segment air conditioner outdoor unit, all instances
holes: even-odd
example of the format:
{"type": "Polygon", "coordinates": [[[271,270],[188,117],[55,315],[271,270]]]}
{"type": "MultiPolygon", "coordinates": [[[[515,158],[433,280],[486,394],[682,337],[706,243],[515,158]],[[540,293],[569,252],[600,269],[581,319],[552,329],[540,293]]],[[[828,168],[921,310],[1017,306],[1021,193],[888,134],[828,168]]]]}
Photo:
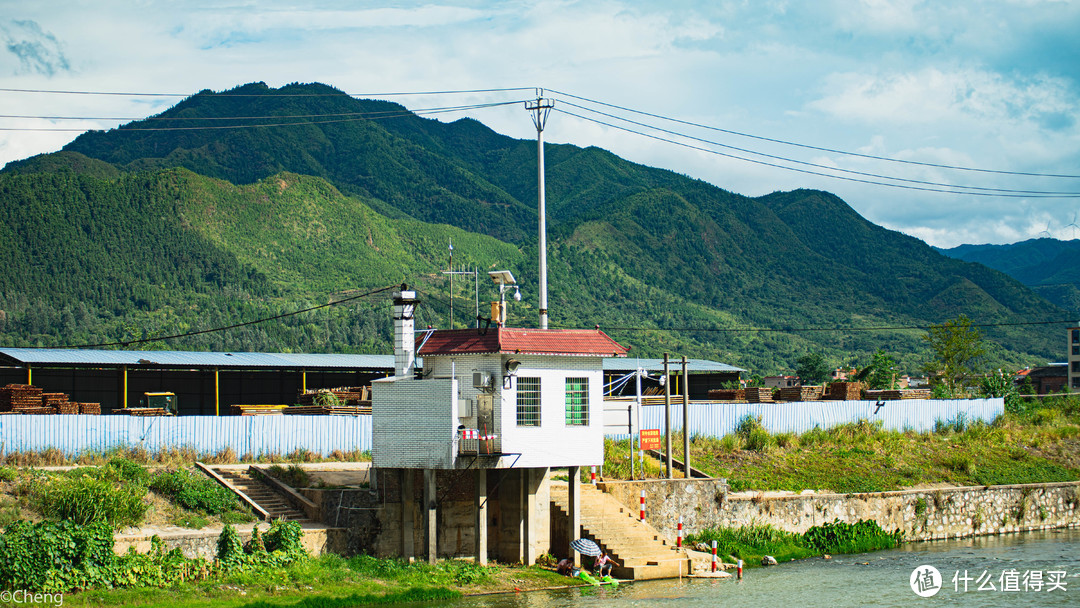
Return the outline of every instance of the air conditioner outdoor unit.
{"type": "Polygon", "coordinates": [[[486,391],[493,390],[494,384],[494,375],[486,372],[473,372],[473,387],[479,389],[486,391]]]}

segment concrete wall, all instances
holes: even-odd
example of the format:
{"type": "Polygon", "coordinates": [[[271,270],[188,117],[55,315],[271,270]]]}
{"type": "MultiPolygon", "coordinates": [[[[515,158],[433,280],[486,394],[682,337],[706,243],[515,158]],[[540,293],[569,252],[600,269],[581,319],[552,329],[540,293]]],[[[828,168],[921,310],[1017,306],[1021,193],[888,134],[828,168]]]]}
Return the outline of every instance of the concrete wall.
{"type": "Polygon", "coordinates": [[[646,489],[646,516],[650,523],[670,538],[675,538],[678,518],[682,514],[686,534],[710,527],[735,527],[754,524],[769,524],[779,529],[801,533],[813,526],[838,520],[852,524],[862,519],[873,519],[885,530],[901,529],[906,540],[928,540],[1080,526],[1080,482],[978,487],[967,487],[856,494],[729,493],[721,480],[664,480],[635,482],[604,482],[599,486],[636,511],[641,490],[646,489]]]}
{"type": "MultiPolygon", "coordinates": [[[[217,554],[217,543],[221,532],[219,528],[178,532],[159,532],[155,534],[161,538],[167,551],[178,548],[188,558],[202,558],[213,561],[217,554]]],[[[317,526],[305,526],[301,542],[302,546],[314,557],[328,552],[343,554],[346,549],[346,536],[343,530],[317,526]]],[[[152,547],[152,534],[136,533],[116,536],[114,551],[118,554],[125,554],[130,547],[141,553],[148,553],[152,547]]],[[[242,543],[248,543],[252,534],[253,524],[235,526],[242,543]]],[[[269,524],[258,524],[261,533],[265,534],[269,529],[269,524]]]]}

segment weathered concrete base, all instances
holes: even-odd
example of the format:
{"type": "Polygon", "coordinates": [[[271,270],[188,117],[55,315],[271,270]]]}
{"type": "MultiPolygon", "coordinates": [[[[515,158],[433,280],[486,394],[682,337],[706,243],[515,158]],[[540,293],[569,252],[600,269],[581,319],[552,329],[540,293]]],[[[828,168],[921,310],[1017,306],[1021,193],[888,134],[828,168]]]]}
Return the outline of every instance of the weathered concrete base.
{"type": "Polygon", "coordinates": [[[852,494],[837,494],[757,492],[729,493],[721,480],[692,480],[603,482],[599,486],[630,508],[637,508],[641,490],[646,490],[647,520],[669,538],[675,538],[679,516],[684,517],[684,534],[693,533],[709,527],[734,527],[756,524],[769,524],[779,529],[801,533],[813,526],[837,520],[851,524],[864,519],[875,520],[885,531],[901,530],[906,540],[931,540],[1080,526],[1080,482],[995,486],[963,487],[852,494]]]}
{"type": "MultiPolygon", "coordinates": [[[[159,529],[144,528],[115,535],[114,551],[118,554],[126,553],[131,548],[140,553],[150,552],[152,546],[151,540],[156,534],[164,543],[167,551],[178,547],[187,558],[201,557],[212,561],[217,555],[217,542],[222,530],[221,528],[208,528],[200,530],[193,530],[172,527],[159,529]]],[[[327,553],[343,554],[346,546],[346,533],[344,529],[317,524],[303,524],[302,546],[312,555],[316,556],[327,553]]],[[[247,542],[251,537],[255,524],[241,524],[234,526],[243,542],[247,542]]],[[[259,522],[260,533],[265,533],[269,528],[269,524],[259,522]]]]}
{"type": "MultiPolygon", "coordinates": [[[[414,509],[402,509],[402,502],[406,495],[400,468],[375,470],[375,487],[363,489],[300,489],[300,493],[320,507],[324,524],[346,529],[345,554],[370,554],[379,557],[402,557],[402,548],[403,512],[421,512],[423,479],[421,470],[407,470],[406,481],[411,476],[415,491],[408,501],[414,509]]],[[[518,563],[548,551],[550,494],[548,477],[544,469],[483,470],[486,497],[483,502],[487,525],[486,547],[489,558],[504,563],[518,563]],[[530,523],[531,535],[522,530],[523,521],[530,523]],[[527,511],[533,513],[529,518],[522,517],[527,511]]],[[[477,554],[477,469],[435,471],[434,479],[436,548],[439,558],[474,558],[477,554]]],[[[411,546],[415,548],[413,557],[426,557],[419,549],[426,546],[426,531],[418,519],[412,527],[411,546]]]]}

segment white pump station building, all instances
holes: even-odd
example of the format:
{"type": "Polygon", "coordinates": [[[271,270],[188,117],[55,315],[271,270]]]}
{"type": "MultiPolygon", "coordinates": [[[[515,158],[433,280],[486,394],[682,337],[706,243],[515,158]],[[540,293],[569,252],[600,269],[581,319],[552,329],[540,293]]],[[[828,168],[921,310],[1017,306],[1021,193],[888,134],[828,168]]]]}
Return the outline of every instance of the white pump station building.
{"type": "MultiPolygon", "coordinates": [[[[412,331],[416,292],[405,290],[395,293],[395,376],[372,382],[373,466],[379,469],[401,469],[404,488],[418,469],[423,471],[429,560],[440,553],[436,545],[438,513],[436,471],[476,471],[471,477],[476,482],[476,550],[478,559],[485,563],[490,549],[502,560],[532,563],[536,555],[547,551],[547,473],[551,467],[569,467],[572,486],[580,467],[603,464],[603,358],[625,356],[627,350],[599,330],[520,329],[495,326],[485,329],[412,331]],[[500,499],[501,518],[485,514],[489,482],[500,485],[509,476],[519,476],[513,485],[521,490],[515,505],[500,499]],[[488,544],[488,521],[502,521],[502,540],[488,544]],[[424,367],[418,373],[414,365],[417,354],[423,357],[424,367]],[[509,535],[519,540],[517,544],[506,542],[509,535]],[[507,522],[520,527],[508,531],[507,522]]],[[[403,524],[403,539],[414,535],[403,524]]]]}

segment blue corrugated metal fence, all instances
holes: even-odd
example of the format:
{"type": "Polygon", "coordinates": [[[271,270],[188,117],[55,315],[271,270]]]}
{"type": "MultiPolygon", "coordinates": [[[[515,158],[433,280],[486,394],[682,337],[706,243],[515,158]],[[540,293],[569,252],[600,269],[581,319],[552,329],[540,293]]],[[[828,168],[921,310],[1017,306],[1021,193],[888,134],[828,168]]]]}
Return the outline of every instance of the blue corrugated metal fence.
{"type": "MultiPolygon", "coordinates": [[[[880,407],[874,401],[824,401],[756,404],[752,403],[690,403],[690,423],[692,435],[718,437],[734,432],[737,425],[745,416],[761,417],[761,425],[771,433],[788,432],[803,433],[817,427],[825,429],[842,424],[861,421],[881,422],[884,429],[902,431],[910,429],[919,432],[932,431],[937,421],[951,422],[961,418],[969,423],[978,420],[989,422],[1004,413],[1004,401],[1000,398],[961,400],[906,400],[886,401],[880,407]]],[[[663,429],[664,419],[664,406],[651,406],[642,407],[642,428],[663,429]]],[[[683,424],[683,408],[681,402],[672,404],[671,420],[674,431],[681,431],[683,424]]],[[[608,433],[610,437],[627,437],[626,433],[608,433]]]]}
{"type": "Polygon", "coordinates": [[[243,416],[211,417],[207,416],[153,417],[67,415],[42,416],[30,415],[0,416],[0,448],[5,453],[36,451],[54,448],[68,455],[101,452],[120,447],[141,447],[151,452],[167,449],[188,447],[200,454],[212,454],[230,447],[238,456],[277,454],[285,455],[300,449],[325,456],[334,451],[371,450],[371,416],[243,416]]]}

